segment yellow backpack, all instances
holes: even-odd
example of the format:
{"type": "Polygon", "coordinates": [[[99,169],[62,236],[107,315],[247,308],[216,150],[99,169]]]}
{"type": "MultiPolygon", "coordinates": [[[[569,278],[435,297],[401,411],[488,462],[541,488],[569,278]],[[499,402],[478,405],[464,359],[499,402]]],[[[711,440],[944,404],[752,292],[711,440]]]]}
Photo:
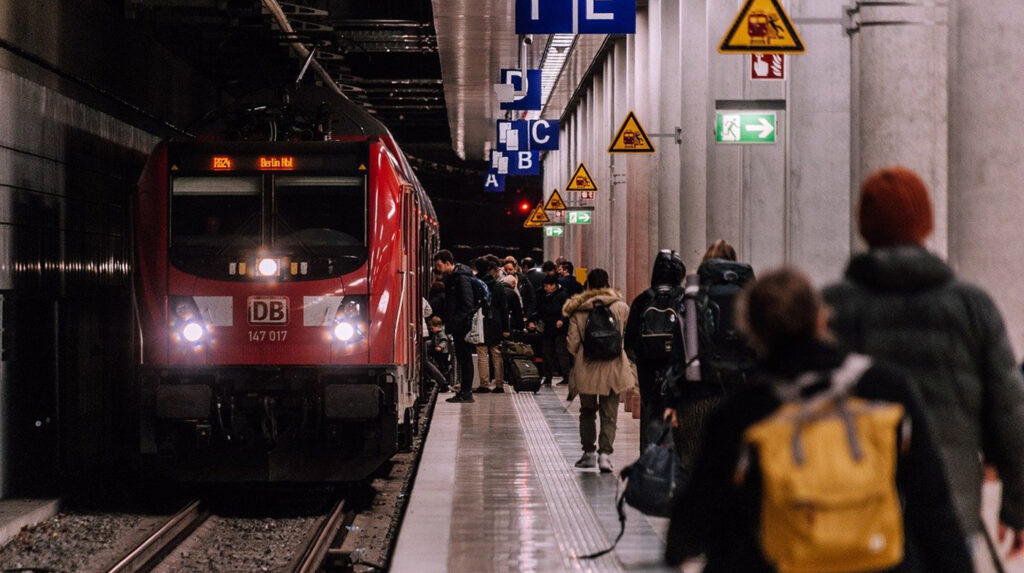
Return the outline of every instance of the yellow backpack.
{"type": "Polygon", "coordinates": [[[784,404],[769,417],[748,428],[744,436],[751,450],[756,451],[762,476],[761,543],[765,556],[782,573],[839,573],[873,571],[894,567],[903,561],[904,538],[902,512],[895,482],[899,430],[903,447],[910,435],[901,404],[872,402],[850,396],[850,392],[871,364],[868,357],[851,354],[840,368],[832,372],[829,387],[809,397],[801,397],[801,390],[824,380],[820,374],[810,373],[778,388],[784,404]]]}

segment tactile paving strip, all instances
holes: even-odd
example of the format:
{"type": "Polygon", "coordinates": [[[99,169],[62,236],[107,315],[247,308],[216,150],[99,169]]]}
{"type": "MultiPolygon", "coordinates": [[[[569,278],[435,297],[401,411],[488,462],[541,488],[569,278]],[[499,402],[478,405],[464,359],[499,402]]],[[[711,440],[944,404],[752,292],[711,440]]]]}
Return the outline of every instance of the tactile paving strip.
{"type": "Polygon", "coordinates": [[[593,560],[579,560],[576,556],[597,552],[609,546],[610,542],[591,506],[578,485],[573,469],[566,461],[558,447],[557,442],[532,394],[513,393],[512,398],[515,409],[525,436],[530,458],[534,463],[537,476],[540,482],[557,540],[562,549],[563,561],[567,571],[620,572],[623,568],[614,552],[593,560]]]}

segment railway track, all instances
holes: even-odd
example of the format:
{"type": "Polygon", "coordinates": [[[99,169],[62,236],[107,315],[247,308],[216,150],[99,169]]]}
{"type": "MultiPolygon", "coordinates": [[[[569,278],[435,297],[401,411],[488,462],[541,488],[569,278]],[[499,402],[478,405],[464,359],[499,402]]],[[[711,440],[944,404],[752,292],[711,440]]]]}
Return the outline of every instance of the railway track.
{"type": "MultiPolygon", "coordinates": [[[[211,516],[199,500],[194,500],[170,518],[159,528],[145,539],[109,569],[107,573],[132,573],[152,571],[159,565],[178,547],[182,546],[211,516]]],[[[311,573],[319,571],[331,547],[340,542],[339,535],[348,532],[342,528],[351,524],[355,516],[355,512],[347,507],[345,500],[341,499],[336,502],[330,512],[319,519],[312,536],[308,537],[304,549],[298,552],[298,556],[287,570],[293,573],[311,573]]]]}

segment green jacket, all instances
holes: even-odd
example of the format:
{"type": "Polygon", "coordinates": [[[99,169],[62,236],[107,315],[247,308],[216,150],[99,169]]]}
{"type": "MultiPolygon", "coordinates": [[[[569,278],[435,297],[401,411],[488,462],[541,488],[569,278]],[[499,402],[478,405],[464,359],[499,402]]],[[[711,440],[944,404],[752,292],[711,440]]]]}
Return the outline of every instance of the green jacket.
{"type": "Polygon", "coordinates": [[[954,502],[966,533],[978,531],[983,473],[979,455],[998,468],[1004,487],[1000,520],[1017,529],[1024,528],[1024,384],[1009,344],[1002,318],[991,298],[978,288],[958,281],[944,262],[921,247],[905,246],[874,250],[852,257],[843,282],[825,289],[824,297],[833,310],[832,327],[842,343],[853,351],[862,352],[902,369],[909,377],[926,406],[935,438],[945,463],[954,502]]]}

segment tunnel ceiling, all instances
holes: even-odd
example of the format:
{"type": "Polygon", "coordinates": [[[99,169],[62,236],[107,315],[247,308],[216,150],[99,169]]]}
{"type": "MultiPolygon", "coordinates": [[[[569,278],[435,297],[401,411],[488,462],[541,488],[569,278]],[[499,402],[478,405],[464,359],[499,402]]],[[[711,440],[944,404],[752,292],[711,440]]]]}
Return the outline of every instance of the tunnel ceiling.
{"type": "Polygon", "coordinates": [[[125,18],[145,26],[160,43],[234,97],[264,86],[294,82],[304,63],[288,46],[296,38],[309,48],[316,46],[318,62],[341,84],[343,91],[385,123],[402,143],[450,145],[450,131],[430,0],[298,0],[279,2],[296,34],[283,33],[260,0],[110,0],[123,10],[125,18]]]}

